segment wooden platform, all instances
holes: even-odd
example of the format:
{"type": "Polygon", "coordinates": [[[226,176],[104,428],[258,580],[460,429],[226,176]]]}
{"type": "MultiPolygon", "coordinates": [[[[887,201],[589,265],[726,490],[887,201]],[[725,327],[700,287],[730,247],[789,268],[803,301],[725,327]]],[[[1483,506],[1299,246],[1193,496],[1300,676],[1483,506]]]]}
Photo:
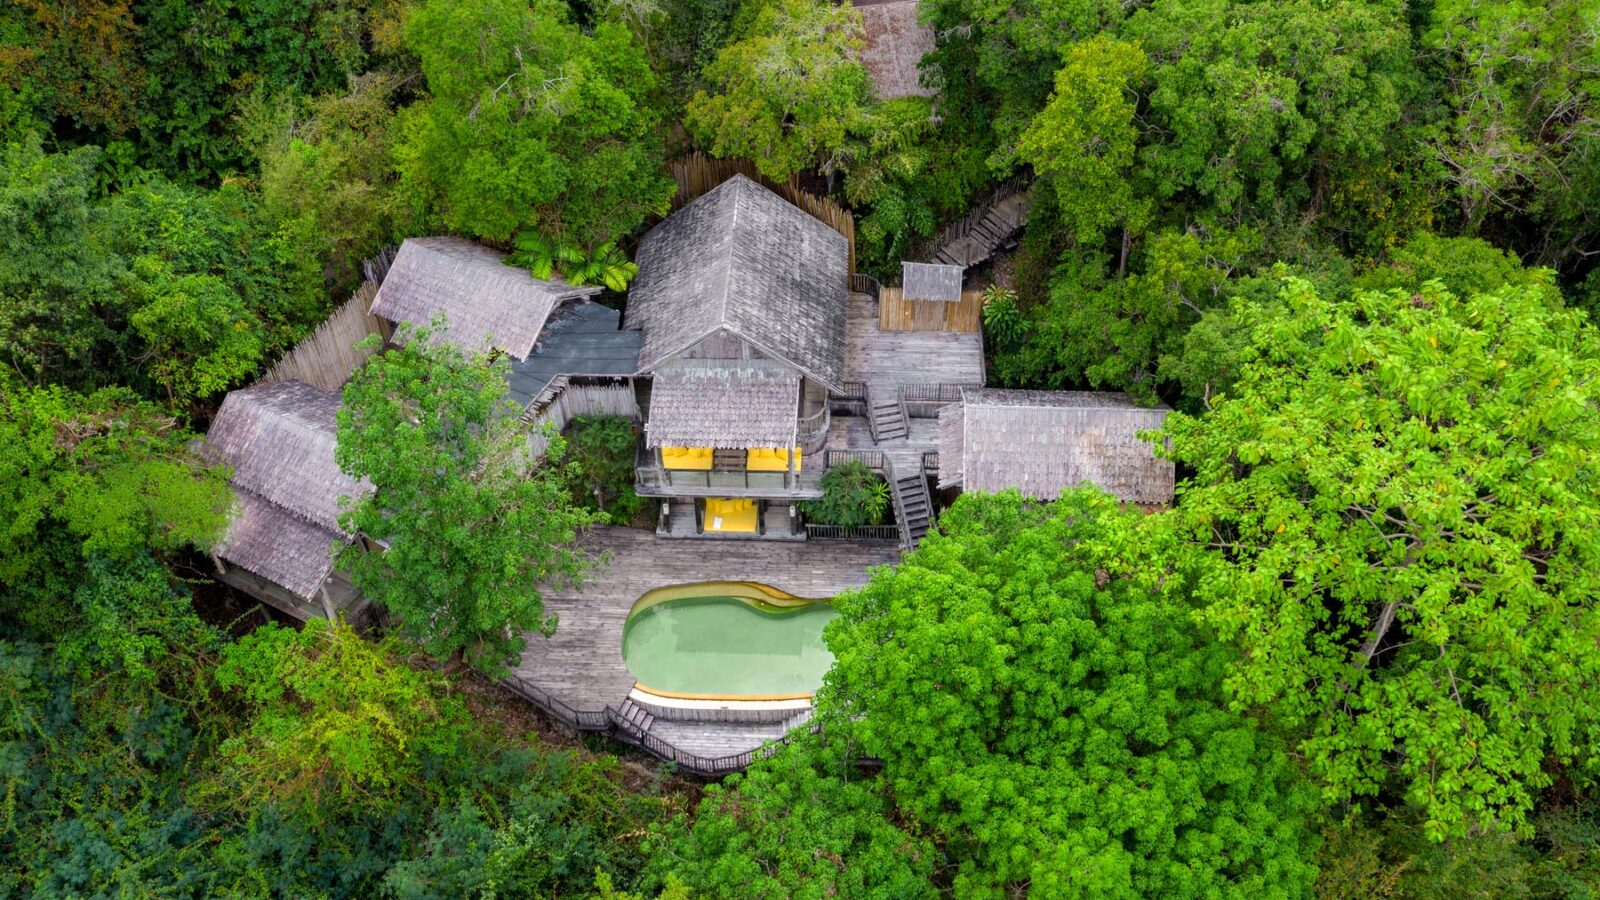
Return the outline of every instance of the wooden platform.
{"type": "Polygon", "coordinates": [[[891,387],[902,384],[954,384],[980,386],[985,382],[981,337],[975,333],[931,332],[887,332],[880,329],[877,301],[865,294],[851,293],[847,313],[844,380],[891,387]]]}
{"type": "MultiPolygon", "coordinates": [[[[530,632],[525,650],[513,675],[579,712],[596,713],[619,708],[636,682],[621,657],[622,628],[633,605],[642,594],[656,587],[706,581],[759,581],[801,597],[825,598],[867,583],[870,567],[897,562],[899,551],[881,543],[669,540],[639,529],[605,527],[589,532],[579,541],[586,551],[611,557],[578,589],[556,590],[546,595],[546,610],[559,616],[557,631],[550,639],[530,632]]],[[[707,757],[740,753],[778,734],[777,726],[751,727],[677,722],[656,724],[651,733],[675,744],[692,732],[696,737],[683,749],[707,757]]]]}

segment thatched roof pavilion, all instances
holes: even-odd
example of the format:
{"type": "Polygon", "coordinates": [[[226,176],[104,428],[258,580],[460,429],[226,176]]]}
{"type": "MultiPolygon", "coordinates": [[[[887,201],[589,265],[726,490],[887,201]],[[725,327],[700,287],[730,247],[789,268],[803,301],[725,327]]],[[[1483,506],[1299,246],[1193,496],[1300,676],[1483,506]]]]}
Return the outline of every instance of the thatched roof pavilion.
{"type": "Polygon", "coordinates": [[[722,334],[742,339],[765,355],[786,362],[814,380],[834,389],[842,388],[849,245],[841,234],[745,176],[737,175],[677,211],[644,235],[635,258],[640,270],[631,287],[624,325],[642,331],[638,374],[648,374],[709,338],[722,334]]]}
{"type": "Polygon", "coordinates": [[[1159,428],[1171,409],[1142,407],[1128,394],[1100,392],[1032,391],[966,388],[961,402],[942,409],[939,416],[940,488],[961,486],[964,490],[998,491],[1014,487],[1033,498],[1050,499],[1086,481],[1096,484],[1125,501],[1143,505],[1170,504],[1174,488],[1173,462],[1155,457],[1151,444],[1139,438],[1138,432],[1159,428]]]}
{"type": "Polygon", "coordinates": [[[314,598],[332,570],[331,546],[352,539],[338,528],[339,498],[360,496],[372,488],[342,472],[334,459],[339,393],[319,390],[298,381],[284,381],[233,391],[226,398],[205,440],[208,454],[234,467],[232,483],[238,502],[232,523],[214,552],[218,557],[262,577],[303,599],[314,598]]]}
{"type": "Polygon", "coordinates": [[[560,280],[538,280],[524,269],[504,264],[503,254],[469,241],[451,237],[426,237],[405,240],[378,289],[370,314],[392,321],[426,325],[438,314],[445,316],[445,330],[432,338],[452,344],[469,353],[495,347],[518,359],[527,358],[553,309],[565,300],[598,294],[602,288],[570,285],[560,280]]]}
{"type": "Polygon", "coordinates": [[[880,3],[857,3],[856,7],[862,16],[865,30],[865,47],[861,54],[861,61],[871,75],[876,96],[881,100],[917,95],[932,96],[935,91],[921,84],[919,65],[924,55],[935,49],[934,30],[918,21],[918,3],[914,0],[892,0],[880,3]]]}
{"type": "Polygon", "coordinates": [[[681,446],[725,448],[780,448],[794,445],[800,381],[795,370],[768,362],[752,361],[744,364],[710,367],[666,366],[656,372],[652,385],[650,417],[645,435],[648,447],[681,446]]]}

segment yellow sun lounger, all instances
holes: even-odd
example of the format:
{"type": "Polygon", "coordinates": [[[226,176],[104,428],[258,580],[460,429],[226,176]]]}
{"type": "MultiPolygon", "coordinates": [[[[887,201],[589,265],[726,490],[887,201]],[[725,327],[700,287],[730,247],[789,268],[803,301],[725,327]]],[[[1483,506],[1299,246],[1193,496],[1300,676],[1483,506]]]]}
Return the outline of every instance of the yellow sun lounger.
{"type": "Polygon", "coordinates": [[[709,447],[661,447],[662,465],[667,469],[708,471],[712,469],[713,461],[713,449],[709,447]]]}
{"type": "MultiPolygon", "coordinates": [[[[783,472],[788,471],[788,450],[784,448],[750,448],[747,452],[747,469],[751,471],[774,471],[783,472]]],[[[795,449],[794,470],[799,472],[802,466],[803,458],[802,450],[795,449]]]]}
{"type": "Polygon", "coordinates": [[[705,504],[704,531],[723,533],[756,533],[758,529],[758,512],[756,502],[750,499],[736,499],[706,498],[705,504]]]}

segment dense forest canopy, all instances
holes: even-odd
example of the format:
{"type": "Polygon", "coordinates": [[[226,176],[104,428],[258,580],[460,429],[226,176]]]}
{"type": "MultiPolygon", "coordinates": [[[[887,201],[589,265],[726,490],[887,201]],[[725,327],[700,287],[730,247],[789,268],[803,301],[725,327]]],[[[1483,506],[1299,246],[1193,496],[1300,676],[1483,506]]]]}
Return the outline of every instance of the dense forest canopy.
{"type": "MultiPolygon", "coordinates": [[[[919,0],[934,41],[917,95],[881,100],[865,63],[861,13],[823,0],[17,0],[0,8],[0,638],[0,893],[41,896],[1145,897],[1150,896],[1583,897],[1599,891],[1600,542],[1600,4],[1595,0],[1013,0],[919,0]],[[528,478],[525,440],[503,406],[504,363],[417,338],[374,358],[344,390],[339,462],[374,489],[344,510],[353,543],[338,565],[396,617],[388,633],[364,638],[344,624],[270,625],[215,580],[208,554],[230,519],[229,471],[194,449],[227,391],[249,384],[351,295],[369,258],[406,238],[444,232],[493,244],[539,275],[604,285],[623,304],[637,240],[673,203],[669,161],[692,152],[740,160],[851,211],[859,270],[887,280],[1002,184],[1028,191],[1022,239],[979,273],[991,386],[1126,391],[1177,410],[1152,439],[1179,468],[1173,508],[1136,514],[1090,488],[1041,504],[1011,494],[963,496],[916,551],[838,600],[818,724],[746,773],[706,787],[609,745],[564,737],[490,682],[550,620],[535,578],[580,578],[579,529],[638,516],[627,423],[585,422],[528,478]]],[[[878,522],[887,500],[873,473],[842,468],[818,510],[843,526],[878,522]]]]}

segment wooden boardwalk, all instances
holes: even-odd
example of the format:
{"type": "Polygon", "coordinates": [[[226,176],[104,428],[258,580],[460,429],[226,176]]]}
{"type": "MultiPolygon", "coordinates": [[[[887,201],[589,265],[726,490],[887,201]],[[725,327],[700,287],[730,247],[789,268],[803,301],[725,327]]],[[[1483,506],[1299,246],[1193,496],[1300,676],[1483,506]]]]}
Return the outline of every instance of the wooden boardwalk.
{"type": "MultiPolygon", "coordinates": [[[[663,586],[708,581],[755,581],[804,597],[827,598],[867,582],[870,568],[898,561],[899,551],[882,543],[666,540],[641,529],[606,527],[590,531],[579,541],[586,551],[610,556],[579,589],[550,590],[545,599],[546,610],[559,616],[557,631],[549,638],[530,632],[521,660],[512,671],[513,680],[528,684],[580,713],[599,714],[620,708],[635,683],[621,656],[623,626],[634,603],[646,591],[663,586]]],[[[712,758],[743,752],[783,733],[780,727],[656,721],[651,734],[698,755],[712,758]]]]}
{"type": "Polygon", "coordinates": [[[847,310],[844,380],[876,386],[896,386],[904,384],[953,384],[981,386],[985,380],[981,337],[975,333],[931,332],[889,332],[880,329],[877,301],[865,294],[851,293],[847,310]]]}

